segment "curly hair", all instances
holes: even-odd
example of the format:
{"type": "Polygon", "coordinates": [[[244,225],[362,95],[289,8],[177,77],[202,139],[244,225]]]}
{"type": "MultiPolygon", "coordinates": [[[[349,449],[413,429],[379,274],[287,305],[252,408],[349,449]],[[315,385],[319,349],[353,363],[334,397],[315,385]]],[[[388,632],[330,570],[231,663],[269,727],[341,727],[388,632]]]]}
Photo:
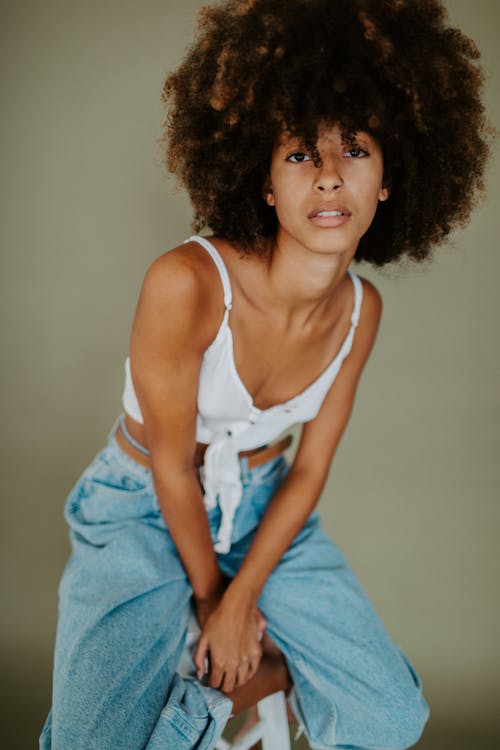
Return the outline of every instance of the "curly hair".
{"type": "Polygon", "coordinates": [[[381,146],[384,159],[384,184],[390,188],[390,200],[380,204],[370,228],[360,241],[354,258],[382,266],[403,256],[422,262],[456,225],[465,225],[483,187],[483,173],[489,150],[487,124],[481,98],[483,79],[477,45],[460,31],[447,25],[446,10],[439,0],[228,0],[200,10],[198,35],[178,69],[167,77],[161,97],[167,109],[162,141],[166,143],[167,167],[188,190],[195,212],[193,228],[196,232],[207,226],[245,253],[266,254],[278,228],[276,213],[262,198],[274,146],[285,129],[308,144],[316,144],[320,122],[338,124],[346,140],[361,130],[370,133],[381,146]]]}

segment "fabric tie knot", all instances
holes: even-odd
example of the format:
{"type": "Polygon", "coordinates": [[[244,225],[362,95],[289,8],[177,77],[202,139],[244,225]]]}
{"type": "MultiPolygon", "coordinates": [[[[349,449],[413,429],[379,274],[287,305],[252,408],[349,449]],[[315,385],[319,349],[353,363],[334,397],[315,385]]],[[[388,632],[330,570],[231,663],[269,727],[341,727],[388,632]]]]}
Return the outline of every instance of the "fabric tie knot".
{"type": "Polygon", "coordinates": [[[205,452],[202,479],[205,494],[204,501],[207,511],[215,508],[218,501],[222,514],[217,540],[213,547],[217,552],[226,553],[230,550],[234,516],[240,503],[243,492],[241,481],[240,459],[232,441],[232,437],[225,434],[220,434],[208,445],[205,452]]]}

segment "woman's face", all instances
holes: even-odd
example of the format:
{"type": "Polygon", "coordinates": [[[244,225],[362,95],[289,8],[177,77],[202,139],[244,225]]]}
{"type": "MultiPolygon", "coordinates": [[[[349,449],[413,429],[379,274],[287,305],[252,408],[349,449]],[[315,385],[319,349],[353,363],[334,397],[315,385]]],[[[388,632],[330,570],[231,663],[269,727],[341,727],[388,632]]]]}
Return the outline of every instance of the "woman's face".
{"type": "Polygon", "coordinates": [[[285,134],[273,152],[270,170],[269,191],[264,194],[267,203],[275,208],[279,224],[276,241],[281,245],[285,242],[295,242],[313,252],[326,253],[340,253],[353,257],[360,239],[371,225],[379,201],[385,201],[388,197],[388,189],[382,186],[383,174],[383,160],[381,148],[375,139],[365,132],[357,132],[354,143],[343,143],[339,126],[324,126],[319,132],[316,146],[319,162],[315,155],[297,139],[285,134]]]}

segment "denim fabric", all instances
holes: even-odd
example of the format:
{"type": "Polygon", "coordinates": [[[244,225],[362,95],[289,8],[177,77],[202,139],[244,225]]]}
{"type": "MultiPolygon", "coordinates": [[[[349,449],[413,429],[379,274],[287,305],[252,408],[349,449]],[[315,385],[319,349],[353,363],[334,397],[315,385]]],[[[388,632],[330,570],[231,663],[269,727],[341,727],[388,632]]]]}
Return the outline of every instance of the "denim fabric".
{"type": "MultiPolygon", "coordinates": [[[[106,444],[80,476],[65,502],[65,517],[70,529],[72,552],[62,576],[59,591],[59,616],[55,652],[52,707],[40,738],[40,750],[208,750],[213,749],[232,712],[233,703],[223,693],[194,678],[182,678],[176,671],[183,648],[193,592],[158,506],[151,471],[125,455],[114,438],[116,420],[106,444]]],[[[418,741],[430,712],[417,673],[398,645],[392,641],[343,555],[323,530],[317,512],[313,512],[267,581],[257,604],[267,619],[267,632],[283,653],[294,682],[289,701],[312,748],[348,748],[352,750],[404,750],[418,741]]],[[[280,456],[250,471],[246,457],[240,460],[244,494],[235,518],[231,550],[217,557],[226,576],[235,577],[248,550],[264,510],[290,468],[285,458],[280,456]]],[[[216,539],[221,510],[217,507],[207,513],[213,540],[216,539]]]]}

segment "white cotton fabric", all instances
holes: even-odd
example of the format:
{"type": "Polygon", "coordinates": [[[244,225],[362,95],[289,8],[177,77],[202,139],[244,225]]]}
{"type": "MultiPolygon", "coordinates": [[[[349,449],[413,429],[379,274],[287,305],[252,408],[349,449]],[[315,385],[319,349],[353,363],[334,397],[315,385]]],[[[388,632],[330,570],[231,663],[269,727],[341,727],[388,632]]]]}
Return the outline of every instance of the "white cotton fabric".
{"type": "MultiPolygon", "coordinates": [[[[232,334],[228,320],[232,302],[232,291],[229,276],[221,255],[207,238],[192,235],[186,242],[195,241],[204,247],[213,259],[220,273],[224,293],[225,313],[216,337],[205,351],[201,368],[197,400],[197,441],[209,444],[205,453],[201,476],[204,487],[204,499],[207,509],[213,508],[218,501],[222,513],[222,517],[218,538],[214,548],[221,553],[229,552],[233,519],[242,496],[241,471],[238,451],[259,447],[274,440],[285,430],[294,424],[310,421],[317,415],[326,394],[339,371],[343,361],[351,349],[355,329],[358,324],[363,293],[361,281],[352,271],[348,271],[354,286],[354,304],[349,332],[336,356],[314,382],[294,398],[264,410],[257,408],[241,380],[234,363],[232,334]]],[[[132,382],[129,355],[125,361],[125,382],[122,399],[123,409],[135,420],[142,423],[143,419],[132,382]]]]}

